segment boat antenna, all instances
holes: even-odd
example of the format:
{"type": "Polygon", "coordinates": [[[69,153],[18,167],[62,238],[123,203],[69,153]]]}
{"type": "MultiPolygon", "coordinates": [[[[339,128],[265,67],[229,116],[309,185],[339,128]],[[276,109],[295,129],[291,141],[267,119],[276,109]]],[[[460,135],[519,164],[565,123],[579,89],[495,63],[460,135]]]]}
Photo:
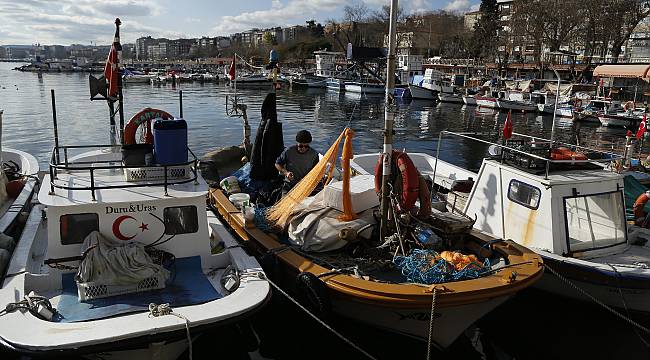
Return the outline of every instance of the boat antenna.
{"type": "Polygon", "coordinates": [[[393,104],[393,94],[395,83],[395,70],[396,34],[397,16],[398,0],[391,0],[389,34],[387,61],[387,70],[385,90],[385,111],[384,134],[382,165],[383,168],[381,184],[381,210],[380,235],[382,240],[388,235],[388,210],[391,205],[388,185],[391,175],[392,151],[394,114],[391,108],[393,104]]]}

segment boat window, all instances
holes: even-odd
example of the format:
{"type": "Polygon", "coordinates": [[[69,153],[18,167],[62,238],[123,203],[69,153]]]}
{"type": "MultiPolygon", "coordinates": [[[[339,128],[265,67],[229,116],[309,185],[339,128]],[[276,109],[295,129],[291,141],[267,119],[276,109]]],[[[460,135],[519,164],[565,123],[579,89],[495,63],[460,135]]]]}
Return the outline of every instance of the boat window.
{"type": "Polygon", "coordinates": [[[528,208],[536,210],[539,206],[539,202],[541,197],[541,191],[537,188],[531,185],[522,182],[517,180],[511,180],[509,185],[508,194],[508,199],[512,201],[528,208]]]}
{"type": "Polygon", "coordinates": [[[195,206],[182,206],[180,207],[169,207],[164,209],[165,234],[173,235],[189,233],[193,233],[198,231],[198,223],[197,210],[195,206]]]}
{"type": "Polygon", "coordinates": [[[98,214],[94,213],[84,213],[80,214],[68,214],[60,216],[60,234],[61,244],[66,245],[83,243],[83,242],[87,235],[94,231],[99,231],[99,225],[98,214]]]}
{"type": "Polygon", "coordinates": [[[566,223],[569,252],[592,250],[612,246],[626,242],[625,211],[623,200],[623,195],[621,191],[565,198],[564,204],[566,216],[566,223]]]}

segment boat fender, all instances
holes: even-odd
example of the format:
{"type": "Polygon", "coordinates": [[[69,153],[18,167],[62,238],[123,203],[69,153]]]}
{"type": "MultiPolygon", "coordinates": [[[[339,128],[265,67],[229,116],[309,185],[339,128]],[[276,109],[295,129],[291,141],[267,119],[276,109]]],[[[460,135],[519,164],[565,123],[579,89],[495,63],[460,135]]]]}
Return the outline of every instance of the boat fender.
{"type": "Polygon", "coordinates": [[[417,215],[420,218],[426,218],[430,216],[432,211],[431,209],[432,205],[431,197],[431,193],[427,184],[423,176],[419,175],[418,177],[419,181],[419,188],[418,197],[420,205],[417,215]]]}
{"type": "Polygon", "coordinates": [[[307,272],[303,272],[298,275],[296,280],[298,292],[309,309],[317,315],[321,317],[326,316],[331,312],[331,303],[327,293],[327,289],[326,286],[322,280],[312,273],[307,272]]]}
{"type": "Polygon", "coordinates": [[[6,184],[6,188],[7,194],[10,198],[17,198],[23,188],[25,183],[25,179],[17,179],[19,180],[14,180],[10,181],[6,184]]]}
{"type": "Polygon", "coordinates": [[[637,225],[641,225],[644,223],[646,215],[644,211],[644,208],[650,198],[650,189],[640,194],[635,201],[633,208],[633,212],[635,221],[637,225]]]}
{"type": "MultiPolygon", "coordinates": [[[[412,161],[406,153],[394,150],[392,154],[392,161],[401,174],[402,182],[402,191],[400,203],[401,208],[406,211],[412,209],[419,195],[419,174],[412,161]]],[[[379,157],[379,158],[375,168],[375,191],[380,195],[383,173],[383,155],[379,157]]],[[[390,180],[394,181],[394,178],[390,180]]]]}
{"type": "Polygon", "coordinates": [[[588,160],[587,156],[582,153],[577,152],[573,151],[568,148],[564,147],[559,147],[551,150],[551,160],[588,160]]]}
{"type": "Polygon", "coordinates": [[[145,142],[148,144],[153,144],[153,135],[151,129],[151,120],[161,118],[164,120],[171,120],[175,118],[172,115],[162,110],[151,108],[145,108],[132,116],[125,126],[124,133],[124,144],[127,145],[136,144],[136,133],[139,126],[146,123],[145,134],[145,142]]]}

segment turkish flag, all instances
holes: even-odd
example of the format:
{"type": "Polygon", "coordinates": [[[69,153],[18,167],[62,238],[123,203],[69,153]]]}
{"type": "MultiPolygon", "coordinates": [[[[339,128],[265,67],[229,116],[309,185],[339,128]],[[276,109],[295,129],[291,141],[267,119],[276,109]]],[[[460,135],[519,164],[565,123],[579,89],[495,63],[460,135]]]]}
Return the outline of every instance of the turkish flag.
{"type": "Polygon", "coordinates": [[[117,98],[118,94],[118,80],[120,75],[119,66],[119,60],[120,62],[122,48],[120,43],[119,30],[120,21],[118,17],[115,22],[116,24],[116,30],[114,40],[107,59],[104,70],[104,75],[108,84],[108,94],[109,98],[117,98]]]}
{"type": "Polygon", "coordinates": [[[235,66],[236,60],[236,55],[233,55],[233,59],[231,64],[230,67],[228,75],[229,75],[229,79],[232,81],[234,81],[236,73],[236,64],[235,66]]]}
{"type": "Polygon", "coordinates": [[[647,126],[647,121],[646,123],[647,118],[646,114],[644,114],[643,119],[639,126],[638,130],[636,134],[636,138],[639,140],[643,137],[645,132],[646,132],[647,126]]]}
{"type": "Polygon", "coordinates": [[[509,111],[503,128],[503,136],[505,140],[507,140],[511,138],[513,133],[513,125],[511,119],[511,111],[509,111]]]}

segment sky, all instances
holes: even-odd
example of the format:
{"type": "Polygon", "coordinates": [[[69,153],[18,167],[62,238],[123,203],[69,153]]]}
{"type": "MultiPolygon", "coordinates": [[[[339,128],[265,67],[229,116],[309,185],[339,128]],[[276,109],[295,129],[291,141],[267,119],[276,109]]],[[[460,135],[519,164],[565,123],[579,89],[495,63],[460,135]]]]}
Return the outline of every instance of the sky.
{"type": "MultiPolygon", "coordinates": [[[[115,16],[121,19],[121,43],[133,43],[138,37],[150,35],[154,37],[181,38],[226,35],[254,28],[280,26],[303,25],[306,20],[313,19],[322,23],[329,19],[341,20],[344,6],[354,2],[364,2],[372,11],[389,4],[389,0],[179,0],[0,0],[0,45],[19,44],[88,44],[107,45],[112,42],[115,16]]],[[[462,12],[478,8],[479,0],[402,0],[398,2],[408,13],[441,9],[462,12]]]]}

